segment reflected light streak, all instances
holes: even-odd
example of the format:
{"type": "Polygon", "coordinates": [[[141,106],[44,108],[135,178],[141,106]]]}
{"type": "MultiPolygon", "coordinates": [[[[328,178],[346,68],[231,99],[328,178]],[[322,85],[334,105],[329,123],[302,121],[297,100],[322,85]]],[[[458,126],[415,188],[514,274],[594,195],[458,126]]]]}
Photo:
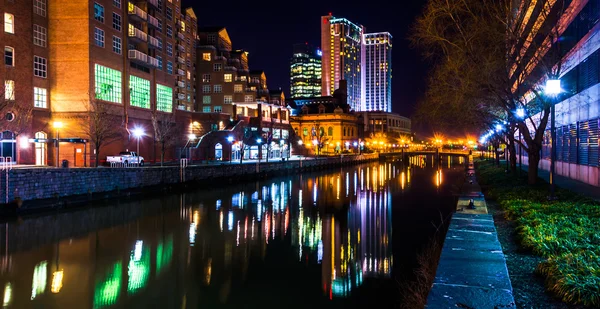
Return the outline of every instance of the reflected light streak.
{"type": "Polygon", "coordinates": [[[313,202],[315,206],[317,202],[317,180],[315,179],[313,187],[313,202]]]}
{"type": "Polygon", "coordinates": [[[337,176],[336,181],[336,199],[340,200],[340,176],[337,176]]]}
{"type": "Polygon", "coordinates": [[[51,292],[54,293],[59,293],[61,288],[62,288],[63,274],[64,274],[63,270],[59,270],[61,271],[55,271],[53,274],[53,276],[51,286],[51,292]]]}
{"type": "Polygon", "coordinates": [[[233,213],[234,212],[230,211],[228,213],[228,230],[231,231],[233,230],[233,213]]]}
{"type": "Polygon", "coordinates": [[[401,174],[401,189],[403,190],[405,189],[405,185],[406,177],[404,170],[401,174]]]}
{"type": "Polygon", "coordinates": [[[4,289],[3,300],[3,305],[4,307],[9,306],[12,300],[12,286],[10,282],[7,282],[4,289]]]}
{"type": "Polygon", "coordinates": [[[237,223],[237,227],[236,242],[236,246],[239,246],[240,232],[240,222],[238,219],[237,223]]]}
{"type": "Polygon", "coordinates": [[[37,264],[34,269],[32,284],[32,292],[31,297],[32,301],[37,295],[44,293],[46,285],[47,277],[47,261],[44,261],[37,264]]]}
{"type": "Polygon", "coordinates": [[[219,224],[221,232],[223,232],[223,225],[224,215],[222,209],[220,212],[219,220],[219,224]]]}
{"type": "Polygon", "coordinates": [[[299,189],[298,194],[298,205],[301,209],[302,205],[302,196],[303,192],[302,189],[299,189]]]}
{"type": "Polygon", "coordinates": [[[262,218],[263,209],[262,208],[262,200],[259,199],[257,202],[257,220],[260,222],[262,218]]]}

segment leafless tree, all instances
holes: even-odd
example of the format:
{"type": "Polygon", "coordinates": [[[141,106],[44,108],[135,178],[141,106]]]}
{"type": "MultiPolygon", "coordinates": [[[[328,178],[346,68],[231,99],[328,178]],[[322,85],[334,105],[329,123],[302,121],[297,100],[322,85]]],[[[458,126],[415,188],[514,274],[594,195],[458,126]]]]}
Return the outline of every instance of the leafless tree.
{"type": "Polygon", "coordinates": [[[92,143],[96,152],[95,166],[98,167],[101,155],[101,148],[123,137],[118,130],[120,121],[119,117],[111,112],[111,107],[109,104],[102,102],[91,96],[85,103],[87,116],[83,117],[81,126],[83,133],[92,143]]]}
{"type": "Polygon", "coordinates": [[[171,147],[176,145],[178,141],[179,131],[178,127],[176,125],[175,113],[168,113],[155,110],[152,113],[152,124],[154,129],[155,141],[160,144],[161,158],[161,167],[164,163],[165,152],[167,148],[171,147]]]}
{"type": "MultiPolygon", "coordinates": [[[[522,133],[524,138],[523,149],[529,154],[529,184],[536,183],[543,137],[549,117],[553,100],[543,94],[540,85],[542,80],[559,76],[564,55],[560,49],[558,23],[544,23],[534,30],[539,34],[530,36],[528,32],[523,32],[523,20],[515,18],[511,0],[463,0],[457,1],[429,0],[422,15],[416,22],[411,39],[415,45],[423,48],[425,56],[435,63],[426,98],[419,108],[418,115],[442,126],[459,123],[469,129],[488,130],[498,119],[513,124],[515,128],[503,131],[512,134],[517,127],[522,133]],[[519,107],[527,110],[528,117],[521,119],[514,114],[519,107]]],[[[538,5],[542,19],[555,20],[564,12],[564,1],[542,0],[538,5]],[[563,6],[560,11],[554,6],[563,6]]],[[[513,152],[515,140],[513,136],[506,139],[513,152]]],[[[511,156],[511,160],[515,161],[517,157],[511,156]]]]}
{"type": "Polygon", "coordinates": [[[25,132],[30,128],[31,124],[33,105],[26,100],[22,100],[16,92],[14,82],[9,85],[7,81],[17,79],[14,72],[7,72],[5,77],[4,84],[0,85],[0,131],[9,131],[13,133],[15,137],[25,132]]]}

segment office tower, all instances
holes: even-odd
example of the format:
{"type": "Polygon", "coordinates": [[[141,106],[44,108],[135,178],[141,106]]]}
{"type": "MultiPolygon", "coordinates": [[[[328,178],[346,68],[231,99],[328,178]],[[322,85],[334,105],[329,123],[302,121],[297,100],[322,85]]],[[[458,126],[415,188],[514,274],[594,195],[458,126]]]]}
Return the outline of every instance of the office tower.
{"type": "Polygon", "coordinates": [[[321,96],[321,59],[322,53],[319,49],[307,44],[295,44],[293,50],[293,54],[290,67],[291,93],[291,98],[314,97],[321,96]]]}
{"type": "Polygon", "coordinates": [[[364,106],[360,109],[363,111],[378,111],[391,112],[391,106],[392,90],[391,86],[392,78],[392,37],[390,33],[386,32],[370,33],[364,35],[365,48],[365,66],[364,73],[365,93],[364,106]]]}
{"type": "Polygon", "coordinates": [[[339,89],[339,80],[347,80],[347,101],[353,110],[360,111],[362,107],[362,101],[364,98],[364,85],[362,82],[362,76],[364,65],[363,35],[365,31],[363,26],[355,24],[344,18],[337,18],[331,15],[321,17],[321,37],[322,59],[322,96],[331,96],[335,89],[339,89]]]}

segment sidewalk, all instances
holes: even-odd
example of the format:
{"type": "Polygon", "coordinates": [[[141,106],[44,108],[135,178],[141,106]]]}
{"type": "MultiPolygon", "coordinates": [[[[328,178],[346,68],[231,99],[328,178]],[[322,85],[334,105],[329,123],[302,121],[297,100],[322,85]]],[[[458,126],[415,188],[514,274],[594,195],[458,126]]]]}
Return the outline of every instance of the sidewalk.
{"type": "Polygon", "coordinates": [[[475,308],[480,309],[515,308],[514,297],[503,251],[498,239],[493,217],[488,214],[485,199],[477,182],[474,169],[470,169],[461,191],[456,210],[452,217],[450,224],[443,246],[435,278],[427,299],[426,308],[475,308]],[[469,205],[471,198],[474,203],[469,205]]]}
{"type": "MultiPolygon", "coordinates": [[[[584,183],[567,177],[559,175],[555,175],[555,185],[561,188],[566,189],[579,194],[584,195],[597,201],[600,201],[600,188],[595,186],[584,183]]],[[[548,182],[549,182],[549,171],[538,169],[538,176],[548,182]]],[[[523,167],[522,167],[526,174],[528,166],[523,163],[523,167]]]]}

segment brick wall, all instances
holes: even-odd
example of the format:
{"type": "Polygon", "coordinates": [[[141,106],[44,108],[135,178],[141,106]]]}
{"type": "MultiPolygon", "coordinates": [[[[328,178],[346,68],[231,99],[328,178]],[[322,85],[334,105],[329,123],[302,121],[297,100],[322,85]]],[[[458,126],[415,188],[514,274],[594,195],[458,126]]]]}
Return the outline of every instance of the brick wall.
{"type": "MultiPolygon", "coordinates": [[[[181,183],[182,171],[177,165],[172,167],[116,168],[50,168],[14,169],[9,172],[8,183],[8,198],[11,202],[18,197],[23,201],[81,195],[162,185],[181,183]]],[[[306,169],[333,167],[345,164],[354,164],[378,159],[378,154],[364,154],[366,155],[328,158],[311,160],[261,163],[258,169],[261,173],[295,173],[306,169]]],[[[235,177],[256,175],[257,169],[257,164],[232,164],[224,163],[219,165],[209,166],[188,166],[184,172],[185,181],[200,181],[224,177],[235,177]]],[[[4,203],[6,199],[6,172],[0,172],[0,203],[4,203]]]]}

